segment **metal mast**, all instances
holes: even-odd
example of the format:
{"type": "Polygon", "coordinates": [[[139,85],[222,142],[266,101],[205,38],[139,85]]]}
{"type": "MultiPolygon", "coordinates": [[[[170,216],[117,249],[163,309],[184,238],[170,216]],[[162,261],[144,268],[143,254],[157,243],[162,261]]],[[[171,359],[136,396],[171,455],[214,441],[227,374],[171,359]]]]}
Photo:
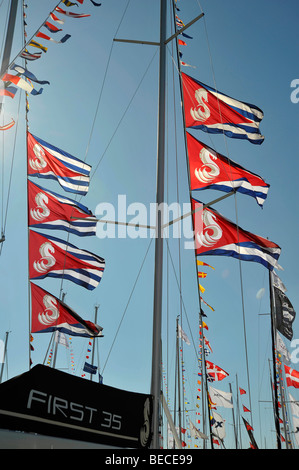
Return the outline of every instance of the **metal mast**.
{"type": "Polygon", "coordinates": [[[157,224],[155,246],[155,266],[154,289],[153,322],[152,364],[151,390],[154,400],[153,404],[152,439],[152,448],[159,449],[159,427],[160,405],[161,383],[161,369],[162,349],[161,340],[162,318],[162,288],[163,266],[163,235],[162,230],[163,218],[164,184],[165,160],[165,101],[166,79],[166,0],[161,0],[160,5],[160,48],[159,71],[159,97],[158,120],[157,160],[157,183],[156,192],[157,214],[157,224]]]}

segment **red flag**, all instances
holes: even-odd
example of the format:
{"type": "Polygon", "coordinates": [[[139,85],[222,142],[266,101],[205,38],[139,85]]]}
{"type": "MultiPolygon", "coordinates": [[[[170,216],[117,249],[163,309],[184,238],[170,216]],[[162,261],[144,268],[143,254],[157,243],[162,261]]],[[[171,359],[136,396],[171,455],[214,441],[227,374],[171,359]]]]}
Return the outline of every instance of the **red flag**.
{"type": "Polygon", "coordinates": [[[228,192],[233,189],[249,196],[254,197],[259,205],[262,206],[267,196],[269,185],[259,176],[247,170],[235,162],[222,155],[200,141],[190,134],[186,133],[187,139],[190,177],[190,190],[196,190],[213,189],[228,192]]]}
{"type": "Polygon", "coordinates": [[[243,411],[246,412],[250,412],[250,410],[243,405],[243,411]]]}
{"type": "Polygon", "coordinates": [[[288,366],[284,365],[286,377],[287,386],[294,386],[295,388],[299,388],[299,372],[293,369],[288,366]]]}
{"type": "Polygon", "coordinates": [[[241,394],[246,394],[246,391],[243,389],[239,387],[240,394],[243,395],[241,394]]]}
{"type": "Polygon", "coordinates": [[[220,381],[222,380],[229,375],[229,374],[218,366],[209,361],[206,361],[206,365],[207,373],[209,378],[207,379],[210,381],[220,381]]]}
{"type": "Polygon", "coordinates": [[[32,333],[36,333],[51,332],[57,330],[73,336],[89,337],[98,336],[102,336],[102,327],[99,326],[89,321],[84,320],[68,306],[51,294],[33,283],[31,283],[32,320],[32,333]]]}
{"type": "Polygon", "coordinates": [[[186,127],[192,127],[206,132],[215,133],[223,133],[231,138],[246,139],[255,144],[261,144],[264,139],[259,130],[259,124],[263,117],[263,112],[255,106],[234,99],[214,89],[183,73],[182,72],[183,89],[186,127]]]}
{"type": "Polygon", "coordinates": [[[214,209],[207,207],[203,210],[201,202],[192,198],[192,202],[193,220],[196,255],[213,255],[230,256],[241,260],[261,263],[266,267],[271,270],[276,266],[281,250],[279,246],[271,241],[242,229],[228,219],[224,217],[214,209]]]}

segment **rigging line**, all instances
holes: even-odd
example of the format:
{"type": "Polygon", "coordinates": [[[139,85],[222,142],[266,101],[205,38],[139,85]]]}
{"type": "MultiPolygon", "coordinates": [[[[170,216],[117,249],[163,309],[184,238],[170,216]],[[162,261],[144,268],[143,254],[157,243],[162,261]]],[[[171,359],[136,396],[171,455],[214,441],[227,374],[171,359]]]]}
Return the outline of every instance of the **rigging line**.
{"type": "MultiPolygon", "coordinates": [[[[249,373],[248,356],[247,339],[245,323],[245,306],[244,299],[243,280],[241,263],[240,256],[238,260],[239,262],[239,267],[240,285],[241,291],[242,311],[243,325],[244,337],[245,351],[246,365],[248,386],[250,406],[251,412],[251,419],[253,419],[252,414],[251,398],[249,373]]],[[[205,32],[208,48],[211,67],[215,89],[217,90],[216,80],[215,75],[213,64],[212,57],[208,35],[206,21],[204,17],[205,32]]],[[[237,236],[239,241],[239,228],[238,219],[237,200],[237,196],[235,192],[234,196],[235,204],[235,211],[237,231],[237,236]]],[[[227,154],[229,156],[227,141],[224,131],[223,132],[223,136],[227,154]]],[[[218,109],[220,116],[222,125],[223,124],[222,119],[222,115],[219,103],[219,100],[217,96],[218,109]]],[[[197,0],[199,7],[202,8],[198,0],[197,0]]]]}
{"type": "MultiPolygon", "coordinates": [[[[172,61],[172,79],[173,101],[173,106],[174,110],[173,114],[174,128],[175,155],[176,182],[176,187],[177,199],[178,203],[180,199],[178,176],[179,176],[178,169],[178,159],[177,136],[177,126],[176,111],[175,113],[176,107],[176,93],[175,86],[174,65],[174,61],[172,61]]],[[[181,292],[182,288],[182,278],[181,255],[181,237],[178,237],[178,254],[179,276],[179,283],[180,287],[179,291],[181,292]]],[[[180,295],[180,312],[181,328],[182,326],[182,298],[180,295]]],[[[184,412],[185,408],[184,401],[182,405],[183,411],[183,427],[185,427],[185,414],[184,412]]],[[[173,24],[171,21],[171,33],[172,35],[173,24]]],[[[173,52],[174,46],[173,40],[171,46],[173,52]]],[[[182,344],[182,339],[181,342],[182,344]]]]}
{"type": "Polygon", "coordinates": [[[122,323],[124,319],[126,313],[133,294],[135,289],[142,270],[147,256],[152,242],[154,238],[151,238],[151,239],[142,262],[136,278],[132,289],[125,308],[115,335],[111,346],[102,370],[102,374],[104,372],[105,368],[111,353],[122,323]]]}
{"type": "MultiPolygon", "coordinates": [[[[15,157],[16,140],[18,124],[19,124],[19,114],[20,110],[21,94],[19,95],[18,114],[17,112],[16,126],[14,139],[13,146],[12,159],[10,172],[8,188],[7,196],[7,200],[5,213],[3,229],[3,234],[5,233],[5,229],[7,221],[8,212],[8,208],[10,199],[11,187],[13,169],[15,157]]],[[[0,247],[0,255],[1,255],[3,244],[3,242],[0,247]]]]}
{"type": "Polygon", "coordinates": [[[96,166],[94,171],[90,178],[90,180],[92,179],[95,174],[105,155],[116,133],[129,108],[139,89],[155,57],[157,53],[157,51],[155,51],[155,52],[138,85],[129,102],[113,133],[101,157],[97,165],[96,166]]]}
{"type": "MultiPolygon", "coordinates": [[[[99,96],[98,102],[96,108],[95,114],[90,133],[89,140],[88,140],[85,154],[84,161],[85,163],[89,149],[90,144],[92,137],[97,116],[101,100],[104,87],[110,62],[113,48],[114,44],[114,40],[112,42],[106,67],[103,81],[99,96]]],[[[114,35],[114,39],[115,38],[119,30],[122,23],[127,10],[131,0],[128,0],[127,4],[124,11],[118,26],[114,35]]]]}

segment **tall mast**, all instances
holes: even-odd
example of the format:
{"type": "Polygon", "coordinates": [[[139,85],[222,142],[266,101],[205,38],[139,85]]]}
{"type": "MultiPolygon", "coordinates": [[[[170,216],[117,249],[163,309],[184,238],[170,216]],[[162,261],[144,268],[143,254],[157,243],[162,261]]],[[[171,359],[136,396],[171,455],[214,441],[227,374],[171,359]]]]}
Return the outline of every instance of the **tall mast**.
{"type": "MultiPolygon", "coordinates": [[[[5,42],[0,73],[0,77],[1,76],[5,73],[9,66],[10,62],[10,58],[12,46],[14,32],[17,10],[18,4],[18,0],[11,0],[10,3],[10,10],[7,29],[5,42]]],[[[1,110],[2,105],[1,103],[0,112],[1,110]]]]}
{"type": "Polygon", "coordinates": [[[157,162],[157,181],[156,192],[157,214],[157,224],[155,246],[155,264],[154,287],[153,324],[152,357],[151,393],[153,398],[152,444],[152,448],[159,449],[159,426],[161,383],[161,371],[162,349],[161,340],[162,318],[162,288],[163,266],[163,235],[162,231],[163,215],[163,209],[162,204],[164,200],[164,183],[165,161],[165,105],[166,83],[166,15],[167,9],[166,4],[166,0],[161,0],[160,5],[160,39],[159,78],[159,97],[158,120],[157,162]],[[159,206],[161,210],[158,210],[159,206]]]}
{"type": "Polygon", "coordinates": [[[276,361],[275,346],[276,342],[275,337],[276,339],[275,330],[276,332],[275,323],[275,315],[274,296],[272,282],[272,275],[269,269],[269,286],[270,298],[271,324],[272,346],[273,373],[274,400],[274,413],[276,433],[277,443],[277,448],[281,450],[281,439],[280,435],[279,416],[278,404],[277,383],[277,374],[276,361]]]}

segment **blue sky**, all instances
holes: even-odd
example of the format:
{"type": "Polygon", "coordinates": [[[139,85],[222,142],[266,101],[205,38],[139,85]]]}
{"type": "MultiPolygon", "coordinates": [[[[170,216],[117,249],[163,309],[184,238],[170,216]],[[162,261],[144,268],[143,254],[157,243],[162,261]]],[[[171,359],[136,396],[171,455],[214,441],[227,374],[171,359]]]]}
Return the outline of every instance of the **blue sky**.
{"type": "MultiPolygon", "coordinates": [[[[91,18],[81,19],[66,18],[61,35],[68,32],[72,36],[66,44],[47,44],[48,52],[39,60],[28,64],[28,68],[40,78],[49,80],[41,96],[30,98],[29,124],[31,133],[90,163],[95,171],[88,194],[81,202],[94,211],[98,204],[105,202],[117,205],[118,195],[126,195],[127,203],[141,202],[147,206],[155,201],[158,55],[155,47],[117,43],[111,48],[111,42],[117,30],[117,38],[157,41],[159,37],[159,2],[131,1],[120,24],[127,2],[116,0],[104,1],[98,9],[86,0],[84,6],[72,10],[91,14],[91,18]]],[[[236,221],[236,207],[239,224],[242,228],[272,240],[282,248],[280,263],[285,270],[278,273],[287,288],[287,294],[294,307],[298,310],[298,196],[297,185],[298,161],[298,104],[291,101],[291,81],[299,77],[298,65],[297,2],[255,1],[246,3],[232,0],[225,2],[180,0],[179,15],[185,24],[203,11],[206,16],[188,30],[192,38],[182,50],[183,60],[197,68],[184,68],[184,72],[234,98],[254,104],[263,110],[264,118],[260,127],[265,139],[262,145],[200,133],[193,135],[246,168],[262,176],[271,186],[263,210],[253,199],[240,195],[222,201],[214,207],[227,218],[236,221]]],[[[92,293],[67,281],[63,283],[67,303],[84,318],[93,320],[95,305],[100,304],[98,322],[103,327],[104,338],[99,340],[100,364],[105,383],[119,388],[150,392],[154,243],[149,238],[81,239],[72,236],[71,243],[103,256],[106,261],[106,269],[99,287],[92,293]],[[149,250],[139,277],[139,270],[149,246],[149,250]]],[[[273,415],[270,400],[268,360],[271,356],[270,319],[265,313],[269,313],[268,274],[264,267],[255,263],[241,263],[233,258],[209,256],[201,259],[215,267],[201,283],[206,289],[204,299],[215,308],[215,313],[204,307],[209,329],[206,333],[214,351],[208,358],[231,374],[215,387],[228,392],[230,382],[235,394],[237,378],[240,387],[248,390],[244,341],[241,278],[243,287],[253,426],[259,446],[275,447],[273,415]],[[264,297],[256,298],[260,289],[265,289],[264,297]]],[[[8,360],[9,378],[28,369],[28,285],[26,207],[26,164],[24,112],[24,95],[19,92],[13,100],[6,99],[5,116],[17,118],[20,95],[21,100],[5,241],[0,260],[2,266],[1,299],[1,339],[10,330],[8,360]]],[[[193,253],[180,247],[177,239],[169,239],[172,259],[165,260],[163,335],[164,345],[163,366],[169,373],[167,384],[170,391],[173,383],[175,324],[177,315],[181,315],[183,328],[194,344],[184,348],[185,398],[195,410],[197,361],[193,350],[198,348],[198,296],[193,253]],[[181,305],[177,284],[181,278],[183,309],[181,305]]],[[[178,96],[174,113],[172,88],[169,84],[167,99],[167,193],[170,204],[177,198],[176,154],[178,162],[179,199],[182,204],[189,201],[181,115],[178,96]],[[178,146],[173,145],[177,136],[178,146]]],[[[43,22],[56,1],[27,3],[27,32],[29,39],[43,22]]],[[[6,199],[15,129],[5,135],[3,207],[8,203],[6,199]]],[[[34,337],[33,364],[43,361],[50,336],[41,334],[34,337]]],[[[87,343],[83,340],[72,340],[77,375],[85,358],[87,343]]],[[[227,447],[233,446],[231,411],[218,409],[227,421],[227,447]]],[[[59,296],[60,281],[49,279],[37,284],[59,296]]],[[[168,77],[170,84],[174,73],[177,92],[178,84],[176,69],[172,70],[172,47],[168,44],[168,77]]],[[[19,15],[12,57],[19,52],[21,23],[19,15]]],[[[203,191],[199,197],[206,203],[222,195],[215,191],[203,191]]],[[[59,354],[59,367],[68,367],[69,358],[63,349],[59,354]]],[[[48,180],[44,186],[59,193],[61,187],[48,180]]],[[[293,326],[294,339],[299,337],[298,323],[296,318],[293,326]]],[[[3,1],[1,18],[5,17],[7,3],[3,1]]],[[[250,408],[248,393],[242,403],[250,408]]],[[[65,239],[63,231],[53,235],[65,239]]],[[[292,396],[299,398],[292,387],[292,396]]],[[[174,396],[169,396],[171,408],[174,396]]]]}

